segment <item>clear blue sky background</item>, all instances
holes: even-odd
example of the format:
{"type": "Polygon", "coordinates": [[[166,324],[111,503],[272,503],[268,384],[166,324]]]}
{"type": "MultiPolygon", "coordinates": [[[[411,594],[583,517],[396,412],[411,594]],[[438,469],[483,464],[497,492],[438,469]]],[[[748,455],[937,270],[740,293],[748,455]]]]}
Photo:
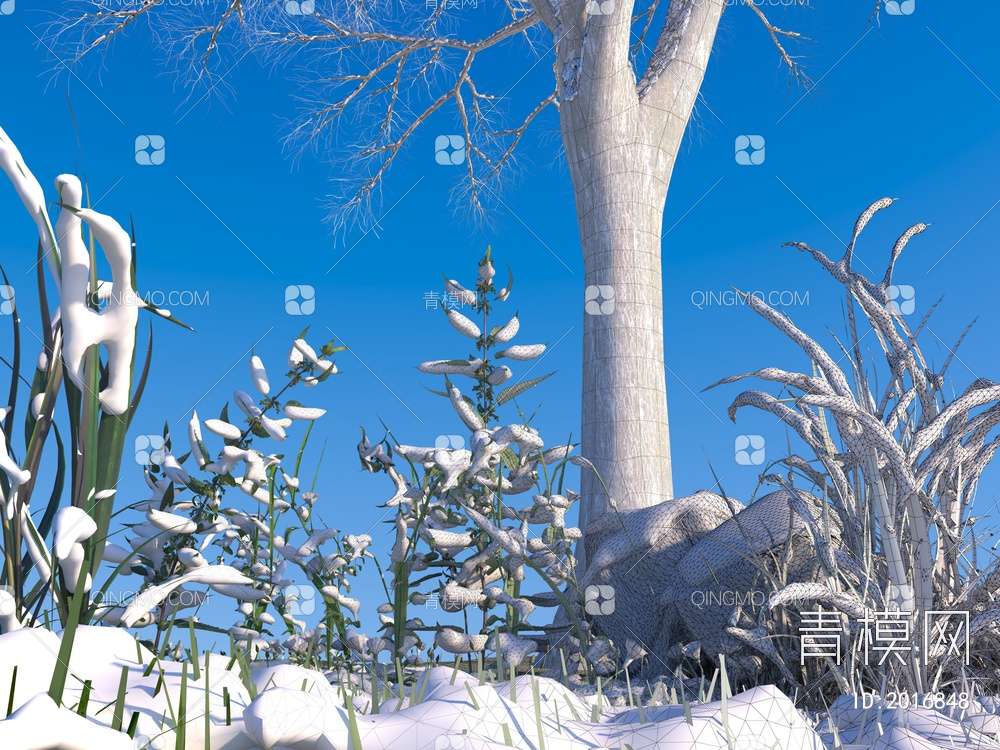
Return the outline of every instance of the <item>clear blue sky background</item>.
{"type": "MultiPolygon", "coordinates": [[[[355,451],[361,424],[380,437],[379,417],[407,444],[431,444],[438,434],[462,431],[447,403],[424,389],[441,383],[413,369],[423,359],[467,356],[470,348],[437,311],[425,309],[424,293],[441,288],[441,272],[470,284],[486,244],[516,272],[516,286],[506,312],[522,314],[521,343],[548,342],[551,351],[533,373],[559,372],[522,402],[527,411],[542,403],[536,423],[550,444],[578,434],[583,290],[582,265],[571,187],[560,156],[555,111],[540,119],[521,152],[521,177],[506,190],[492,227],[480,230],[456,214],[448,194],[462,178],[461,170],[434,163],[434,136],[455,131],[457,117],[451,109],[419,130],[385,181],[379,229],[333,238],[323,221],[331,169],[307,155],[296,166],[281,146],[301,76],[291,67],[273,68],[249,54],[232,67],[225,90],[186,98],[166,69],[149,29],[140,24],[124,35],[99,71],[96,56],[68,73],[37,39],[57,4],[18,0],[13,14],[0,17],[0,120],[46,188],[58,173],[84,170],[100,209],[137,226],[140,290],[189,291],[210,297],[208,305],[174,309],[197,333],[155,321],[154,371],[132,433],[158,433],[166,419],[182,442],[191,407],[214,417],[236,387],[251,391],[246,360],[253,345],[278,381],[289,344],[306,323],[316,344],[333,334],[351,348],[337,359],[343,374],[300,399],[330,411],[316,432],[328,444],[318,481],[320,515],[339,530],[373,534],[383,555],[391,538],[377,505],[391,495],[388,480],[361,473],[355,451]],[[289,283],[314,286],[317,310],[307,318],[284,314],[284,289],[289,283]],[[134,159],[134,139],[143,133],[164,136],[165,163],[140,167],[134,159]],[[78,149],[64,92],[69,91],[83,145],[78,149]]],[[[969,320],[980,320],[950,371],[959,390],[977,377],[998,378],[996,290],[1000,187],[1000,67],[994,49],[1000,8],[984,3],[962,6],[918,0],[915,13],[868,25],[872,2],[814,2],[808,10],[764,6],[778,25],[799,30],[814,41],[798,47],[803,65],[819,86],[810,96],[790,82],[765,31],[747,7],[727,7],[697,111],[673,176],[664,222],[663,262],[668,380],[676,494],[713,486],[711,463],[728,493],[746,500],[760,468],[736,465],[733,441],[741,432],[764,435],[770,459],[784,450],[785,432],[771,418],[746,410],[734,426],[724,413],[739,387],[700,391],[723,376],[770,365],[799,370],[809,365],[799,353],[745,307],[694,303],[730,287],[792,293],[809,302],[788,308],[796,322],[832,346],[824,327],[843,332],[839,290],[809,258],[779,245],[799,239],[839,256],[860,210],[885,194],[903,199],[876,219],[858,248],[861,259],[881,276],[893,239],[917,220],[934,224],[910,245],[897,269],[896,282],[915,286],[917,316],[945,295],[924,346],[936,366],[969,320]],[[740,167],[734,160],[734,140],[743,133],[766,138],[765,163],[740,167]]],[[[0,185],[0,257],[17,290],[26,327],[39,333],[33,275],[35,230],[10,188],[0,185]]],[[[524,112],[551,87],[551,59],[543,58],[525,78],[503,53],[482,59],[484,80],[495,80],[513,112],[524,112]]],[[[500,17],[498,3],[482,3],[455,16],[456,33],[478,35],[500,17]]],[[[147,498],[139,468],[126,458],[120,499],[147,498]]],[[[991,469],[979,491],[979,513],[996,511],[997,473],[991,469]]],[[[359,589],[371,629],[381,587],[368,575],[359,589]]],[[[0,350],[10,350],[10,327],[0,324],[0,350]]],[[[36,340],[25,333],[26,353],[34,358],[36,340]]]]}

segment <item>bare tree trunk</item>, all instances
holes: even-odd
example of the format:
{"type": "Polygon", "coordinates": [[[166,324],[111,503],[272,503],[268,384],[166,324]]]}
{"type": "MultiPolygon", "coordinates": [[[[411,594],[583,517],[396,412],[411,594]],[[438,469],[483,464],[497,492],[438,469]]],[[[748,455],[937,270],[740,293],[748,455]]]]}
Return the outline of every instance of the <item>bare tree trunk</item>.
{"type": "Polygon", "coordinates": [[[591,472],[584,472],[581,528],[610,510],[609,494],[619,509],[640,508],[673,499],[673,491],[664,361],[661,248],[663,212],[671,173],[704,74],[723,7],[723,0],[672,0],[668,18],[643,79],[637,83],[628,59],[630,20],[627,7],[609,15],[574,18],[557,48],[561,76],[560,107],[562,134],[574,186],[587,286],[605,287],[595,306],[584,312],[582,454],[593,462],[607,485],[608,494],[591,472]]]}

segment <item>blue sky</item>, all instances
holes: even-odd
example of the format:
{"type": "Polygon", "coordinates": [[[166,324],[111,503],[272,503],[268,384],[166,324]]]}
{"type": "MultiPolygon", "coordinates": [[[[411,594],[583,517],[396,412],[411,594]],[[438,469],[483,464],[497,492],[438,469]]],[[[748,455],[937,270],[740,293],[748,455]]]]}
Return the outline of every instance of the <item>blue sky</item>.
{"type": "MultiPolygon", "coordinates": [[[[158,433],[166,419],[180,438],[193,405],[203,417],[215,416],[235,388],[250,390],[247,361],[252,346],[278,379],[291,340],[307,324],[314,344],[334,336],[351,348],[337,359],[343,374],[299,399],[330,410],[315,432],[327,444],[318,484],[321,517],[341,530],[375,535],[377,551],[388,549],[388,527],[378,525],[390,484],[360,471],[355,450],[362,425],[380,437],[380,417],[403,443],[430,444],[437,435],[462,431],[445,401],[425,390],[441,383],[413,369],[421,360],[466,356],[471,349],[424,300],[426,292],[440,291],[441,273],[470,283],[486,245],[515,271],[516,285],[506,312],[520,311],[523,343],[547,342],[551,351],[532,373],[559,372],[522,402],[527,411],[542,403],[536,424],[550,445],[578,433],[583,283],[581,258],[570,181],[557,151],[558,125],[552,110],[524,142],[519,178],[507,188],[490,227],[476,227],[448,202],[461,170],[434,162],[434,138],[455,131],[456,114],[450,109],[419,130],[385,181],[376,231],[353,229],[336,238],[323,221],[331,177],[343,176],[307,154],[296,162],[282,145],[302,73],[231,50],[226,86],[201,99],[185,91],[167,69],[149,28],[139,25],[123,36],[99,69],[96,56],[68,71],[39,38],[56,5],[18,0],[12,14],[0,17],[0,121],[46,188],[59,172],[85,172],[100,209],[137,226],[140,290],[207,295],[208,304],[173,309],[196,333],[155,320],[154,371],[132,433],[158,433]],[[313,286],[317,305],[309,317],[285,314],[284,291],[289,284],[313,286]],[[166,140],[163,165],[142,167],[134,158],[136,136],[159,135],[166,140]],[[83,148],[77,146],[66,98],[69,92],[83,148]]],[[[904,253],[895,281],[914,286],[917,318],[941,295],[946,298],[932,320],[925,351],[937,366],[968,321],[980,320],[950,371],[959,391],[977,377],[1000,378],[995,344],[1000,318],[995,300],[1000,189],[1000,64],[992,50],[1000,9],[984,2],[968,8],[917,0],[916,12],[869,25],[870,2],[827,2],[804,10],[762,5],[778,25],[799,30],[814,41],[797,48],[807,71],[820,85],[808,95],[790,82],[765,31],[749,9],[735,5],[726,10],[695,118],[674,173],[664,220],[663,258],[667,373],[676,493],[714,486],[709,460],[728,494],[746,500],[760,468],[736,464],[733,445],[737,434],[762,434],[774,456],[784,450],[784,433],[769,417],[745,411],[734,426],[724,413],[739,387],[700,391],[724,376],[768,365],[801,370],[804,358],[747,308],[716,302],[729,287],[793,295],[792,319],[830,346],[825,330],[843,331],[839,290],[809,258],[779,244],[800,239],[839,257],[858,212],[885,194],[902,199],[874,221],[859,246],[860,259],[881,276],[893,240],[917,220],[934,224],[904,253]],[[733,145],[739,135],[763,135],[766,159],[757,167],[736,164],[733,145]]],[[[35,230],[11,190],[0,185],[0,258],[18,292],[25,326],[38,333],[33,276],[35,230]]],[[[551,61],[543,58],[522,81],[502,54],[483,59],[483,72],[516,112],[531,106],[551,85],[551,61]]],[[[480,33],[500,15],[498,4],[482,2],[455,17],[456,32],[480,33]]],[[[126,459],[119,498],[146,498],[139,468],[126,459]]],[[[998,475],[991,469],[980,489],[978,512],[995,512],[998,475]]],[[[370,624],[381,586],[367,576],[359,588],[370,624]]],[[[347,155],[353,125],[346,121],[337,148],[347,155]]],[[[0,350],[10,349],[10,328],[0,324],[0,350]]],[[[33,335],[25,333],[26,350],[33,355],[33,335]]]]}

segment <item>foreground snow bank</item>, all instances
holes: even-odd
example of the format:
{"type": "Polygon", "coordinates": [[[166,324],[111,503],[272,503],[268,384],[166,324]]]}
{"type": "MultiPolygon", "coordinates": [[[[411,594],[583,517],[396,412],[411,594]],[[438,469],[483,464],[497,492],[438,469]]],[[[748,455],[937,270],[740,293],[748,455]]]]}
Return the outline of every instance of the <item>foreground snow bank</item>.
{"type": "Polygon", "coordinates": [[[370,695],[358,691],[348,707],[343,690],[320,673],[287,664],[272,665],[253,672],[253,697],[226,656],[208,653],[200,658],[197,680],[192,665],[157,658],[123,629],[85,626],[77,632],[63,708],[58,708],[46,694],[58,652],[60,636],[43,630],[21,630],[0,636],[0,707],[12,706],[13,713],[0,723],[1,750],[117,750],[177,748],[178,725],[183,724],[185,749],[252,750],[265,747],[292,750],[356,750],[351,731],[365,750],[499,750],[511,746],[525,750],[585,750],[589,748],[630,748],[634,750],[821,750],[832,745],[833,726],[847,750],[963,747],[1000,748],[990,737],[975,730],[996,730],[996,705],[977,704],[976,716],[957,721],[933,712],[882,712],[878,721],[851,709],[849,701],[836,702],[817,733],[779,690],[768,686],[754,688],[726,701],[692,706],[688,718],[682,706],[651,707],[646,710],[605,708],[549,679],[521,676],[514,683],[480,684],[477,677],[442,668],[425,671],[408,695],[391,695],[373,712],[370,695]],[[127,670],[123,717],[125,727],[137,713],[136,741],[110,728],[123,670],[127,670]],[[85,718],[77,712],[85,680],[92,684],[85,718]],[[183,714],[180,688],[187,672],[183,714]]]}

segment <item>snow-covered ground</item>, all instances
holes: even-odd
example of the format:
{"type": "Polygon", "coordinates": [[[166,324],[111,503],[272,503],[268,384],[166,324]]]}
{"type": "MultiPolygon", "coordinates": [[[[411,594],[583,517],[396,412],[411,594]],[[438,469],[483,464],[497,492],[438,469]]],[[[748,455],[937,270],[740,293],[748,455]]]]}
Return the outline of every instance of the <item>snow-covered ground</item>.
{"type": "Polygon", "coordinates": [[[379,688],[377,706],[373,708],[370,679],[364,688],[331,684],[323,674],[285,663],[260,667],[245,681],[227,655],[205,653],[199,661],[197,679],[192,664],[157,658],[122,628],[83,627],[77,632],[62,709],[46,695],[60,644],[59,636],[43,629],[22,629],[0,636],[0,705],[14,710],[0,725],[1,750],[129,750],[133,748],[239,750],[263,748],[338,750],[360,747],[370,750],[482,750],[512,746],[526,750],[573,750],[587,748],[619,748],[623,750],[818,750],[840,746],[848,750],[917,750],[960,747],[998,748],[1000,701],[979,700],[966,712],[942,713],[927,709],[855,709],[851,698],[842,698],[818,724],[795,709],[791,700],[773,687],[758,687],[722,701],[686,706],[610,707],[605,698],[579,695],[558,682],[543,677],[519,676],[512,688],[509,682],[488,683],[475,675],[440,667],[423,672],[405,695],[379,688]],[[111,728],[117,719],[126,730],[136,714],[135,739],[111,728]],[[84,718],[78,708],[88,679],[91,685],[84,718]],[[118,699],[123,672],[127,673],[123,706],[118,699]]]}

